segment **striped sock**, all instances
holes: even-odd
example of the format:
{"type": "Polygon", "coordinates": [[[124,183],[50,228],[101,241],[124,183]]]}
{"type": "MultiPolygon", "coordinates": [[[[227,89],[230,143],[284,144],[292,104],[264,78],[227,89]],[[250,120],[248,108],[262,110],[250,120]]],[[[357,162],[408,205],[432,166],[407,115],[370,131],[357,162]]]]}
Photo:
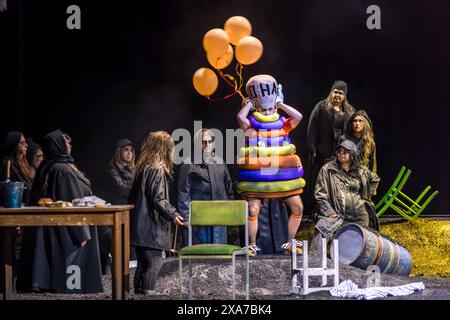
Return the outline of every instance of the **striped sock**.
{"type": "Polygon", "coordinates": [[[295,238],[297,232],[301,222],[302,218],[302,214],[291,214],[288,221],[288,241],[295,238]]]}

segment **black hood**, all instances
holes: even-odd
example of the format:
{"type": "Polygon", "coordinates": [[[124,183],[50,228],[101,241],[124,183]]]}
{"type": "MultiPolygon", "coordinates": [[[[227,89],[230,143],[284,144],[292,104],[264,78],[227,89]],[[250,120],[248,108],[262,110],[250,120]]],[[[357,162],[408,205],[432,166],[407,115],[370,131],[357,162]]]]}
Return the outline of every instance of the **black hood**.
{"type": "Polygon", "coordinates": [[[354,113],[350,118],[347,124],[347,133],[351,134],[353,130],[352,127],[352,123],[356,116],[361,116],[365,118],[369,124],[373,132],[373,128],[372,123],[366,111],[361,109],[354,113]]]}
{"type": "Polygon", "coordinates": [[[37,150],[42,149],[40,145],[34,142],[32,138],[28,137],[27,136],[26,141],[28,146],[27,153],[27,159],[30,165],[33,161],[34,160],[34,156],[37,150]]]}
{"type": "Polygon", "coordinates": [[[65,133],[60,130],[56,130],[51,132],[45,136],[43,140],[42,147],[46,160],[51,162],[70,163],[74,162],[73,158],[69,154],[67,149],[66,142],[64,137],[65,133]]]}

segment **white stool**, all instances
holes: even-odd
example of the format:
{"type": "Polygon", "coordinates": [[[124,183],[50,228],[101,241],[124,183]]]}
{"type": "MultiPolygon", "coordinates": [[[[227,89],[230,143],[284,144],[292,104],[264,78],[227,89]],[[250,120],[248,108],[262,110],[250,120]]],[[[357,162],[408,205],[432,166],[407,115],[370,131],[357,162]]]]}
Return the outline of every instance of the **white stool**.
{"type": "Polygon", "coordinates": [[[291,245],[292,247],[292,292],[306,295],[307,294],[313,292],[325,290],[329,290],[333,287],[325,287],[327,284],[327,276],[329,275],[334,276],[334,287],[339,286],[339,261],[338,240],[332,240],[333,249],[332,262],[334,268],[327,268],[327,258],[326,249],[327,251],[326,239],[322,237],[322,266],[318,268],[309,268],[308,261],[308,241],[304,240],[303,243],[303,268],[297,268],[297,257],[295,240],[293,240],[291,245]],[[322,282],[321,287],[314,288],[310,288],[309,283],[309,276],[322,276],[322,282]],[[301,275],[303,285],[298,285],[298,275],[301,275]]]}

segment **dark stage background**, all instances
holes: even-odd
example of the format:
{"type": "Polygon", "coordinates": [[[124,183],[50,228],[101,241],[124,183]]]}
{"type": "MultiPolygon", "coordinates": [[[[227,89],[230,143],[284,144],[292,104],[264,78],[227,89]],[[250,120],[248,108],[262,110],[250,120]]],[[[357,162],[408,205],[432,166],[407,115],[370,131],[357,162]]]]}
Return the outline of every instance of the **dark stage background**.
{"type": "MultiPolygon", "coordinates": [[[[49,131],[60,128],[73,136],[74,156],[78,164],[93,181],[95,193],[102,195],[103,175],[117,139],[127,136],[139,145],[148,131],[161,129],[171,131],[177,128],[193,129],[193,120],[202,120],[204,125],[222,130],[237,127],[235,116],[241,103],[237,96],[222,102],[211,103],[197,94],[192,87],[192,75],[197,68],[208,65],[202,46],[202,36],[210,29],[222,26],[226,19],[235,15],[243,15],[252,22],[253,32],[264,44],[264,53],[260,61],[244,69],[245,80],[258,73],[267,73],[276,77],[283,85],[286,103],[298,108],[305,116],[304,122],[291,134],[301,156],[305,154],[306,129],[310,113],[315,103],[326,96],[334,79],[343,79],[349,83],[349,100],[355,107],[367,109],[373,121],[376,136],[379,171],[382,181],[378,193],[384,193],[403,163],[412,169],[412,175],[404,190],[413,196],[429,184],[441,192],[428,209],[433,213],[450,213],[449,185],[450,45],[450,3],[446,1],[176,1],[59,1],[8,0],[8,11],[0,14],[0,78],[1,131],[21,130],[38,141],[49,131]],[[66,25],[66,7],[74,3],[81,7],[81,30],[67,30],[66,25]],[[366,25],[366,7],[375,3],[381,7],[381,30],[367,30],[366,25]]],[[[227,93],[228,88],[221,81],[218,95],[227,93]]]]}

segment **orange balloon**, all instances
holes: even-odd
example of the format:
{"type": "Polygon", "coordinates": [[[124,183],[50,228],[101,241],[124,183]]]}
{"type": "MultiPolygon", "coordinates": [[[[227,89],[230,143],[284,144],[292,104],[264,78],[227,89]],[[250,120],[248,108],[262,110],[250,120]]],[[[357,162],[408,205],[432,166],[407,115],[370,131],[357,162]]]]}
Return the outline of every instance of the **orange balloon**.
{"type": "Polygon", "coordinates": [[[218,57],[217,57],[209,53],[207,53],[207,57],[208,61],[213,67],[217,69],[221,69],[225,68],[232,62],[234,55],[233,49],[231,45],[230,46],[229,44],[228,49],[224,56],[218,57]]]}
{"type": "Polygon", "coordinates": [[[196,91],[203,96],[209,96],[213,94],[216,90],[218,86],[218,79],[216,74],[211,69],[207,68],[200,68],[194,73],[193,78],[193,84],[196,91]]]}
{"type": "Polygon", "coordinates": [[[234,16],[225,21],[224,29],[227,33],[230,41],[233,45],[237,45],[237,44],[241,38],[251,35],[252,27],[248,19],[244,17],[240,16],[234,16]]]}
{"type": "Polygon", "coordinates": [[[236,47],[236,59],[242,64],[246,65],[253,64],[261,58],[263,51],[263,46],[260,40],[255,37],[251,36],[246,36],[241,39],[238,43],[236,47]]]}
{"type": "Polygon", "coordinates": [[[229,39],[228,35],[224,30],[219,28],[209,30],[204,36],[203,39],[203,46],[205,51],[217,57],[223,56],[227,51],[229,43],[229,39]]]}

